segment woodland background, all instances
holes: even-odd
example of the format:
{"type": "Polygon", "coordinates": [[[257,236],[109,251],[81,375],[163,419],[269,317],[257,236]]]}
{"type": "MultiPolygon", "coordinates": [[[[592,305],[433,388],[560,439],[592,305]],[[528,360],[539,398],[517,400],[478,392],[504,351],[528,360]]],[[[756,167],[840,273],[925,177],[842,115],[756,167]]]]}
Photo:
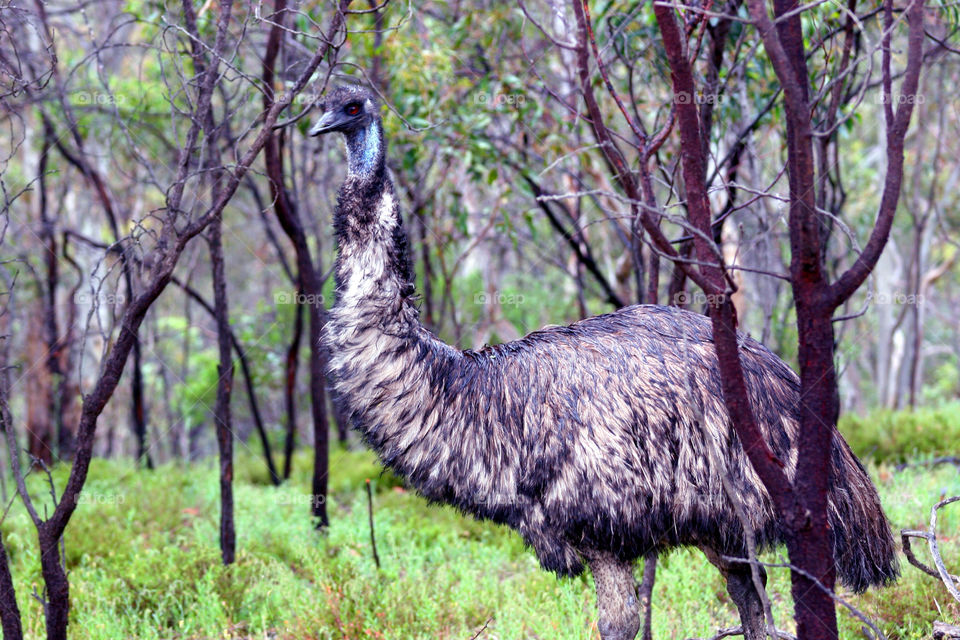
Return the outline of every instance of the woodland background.
{"type": "MultiPolygon", "coordinates": [[[[305,136],[325,87],[346,82],[371,84],[383,98],[390,167],[401,192],[424,324],[451,344],[471,349],[635,303],[675,304],[703,312],[711,301],[650,243],[583,110],[574,14],[566,2],[288,3],[18,2],[0,2],[0,232],[4,449],[0,466],[5,514],[0,529],[26,637],[42,637],[69,581],[71,636],[102,638],[313,637],[596,638],[590,579],[561,580],[542,573],[514,534],[426,504],[375,463],[323,393],[323,357],[314,339],[333,300],[331,215],[346,163],[338,139],[305,136]],[[366,481],[372,479],[380,568],[371,557],[366,481]],[[91,465],[85,484],[67,480],[73,463],[91,465]],[[235,521],[235,541],[220,526],[222,509],[235,521]]],[[[926,2],[919,92],[885,98],[880,72],[885,6],[853,1],[807,5],[801,20],[819,126],[817,207],[825,213],[825,271],[838,275],[851,265],[876,223],[886,162],[884,110],[914,99],[901,193],[890,239],[870,279],[835,315],[837,367],[844,435],[870,468],[895,528],[925,529],[930,506],[960,488],[955,466],[930,464],[960,449],[960,97],[960,6],[947,0],[926,2]]],[[[780,84],[742,5],[735,1],[678,6],[702,91],[693,97],[705,125],[713,237],[731,271],[740,326],[798,369],[796,312],[789,282],[786,157],[780,84]]],[[[630,167],[647,166],[664,215],[658,223],[681,255],[692,256],[670,71],[650,2],[590,2],[599,67],[588,68],[608,128],[630,167]]],[[[697,553],[683,551],[662,559],[654,600],[654,638],[708,636],[734,619],[720,582],[697,553]]],[[[906,564],[899,585],[852,600],[891,638],[925,638],[932,622],[960,615],[943,586],[906,564]]],[[[905,3],[888,2],[894,82],[906,66],[905,3]]],[[[789,578],[773,571],[771,590],[779,617],[789,629],[789,578]]],[[[940,522],[948,565],[960,518],[946,508],[940,522]]],[[[862,623],[841,613],[841,637],[862,637],[862,623]]]]}

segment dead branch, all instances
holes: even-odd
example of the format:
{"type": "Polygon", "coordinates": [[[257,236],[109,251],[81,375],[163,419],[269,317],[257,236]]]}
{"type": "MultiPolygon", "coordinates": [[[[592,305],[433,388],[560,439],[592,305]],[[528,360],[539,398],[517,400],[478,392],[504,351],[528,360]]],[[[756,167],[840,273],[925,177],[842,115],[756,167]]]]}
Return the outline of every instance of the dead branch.
{"type": "Polygon", "coordinates": [[[931,576],[939,578],[953,597],[960,603],[960,590],[957,589],[960,578],[948,572],[943,561],[939,548],[936,529],[938,511],[943,507],[954,502],[960,501],[960,496],[955,496],[940,501],[931,508],[929,527],[927,531],[901,530],[901,536],[904,552],[910,564],[931,576]],[[910,545],[910,537],[926,539],[935,565],[935,571],[917,559],[910,545]]]}

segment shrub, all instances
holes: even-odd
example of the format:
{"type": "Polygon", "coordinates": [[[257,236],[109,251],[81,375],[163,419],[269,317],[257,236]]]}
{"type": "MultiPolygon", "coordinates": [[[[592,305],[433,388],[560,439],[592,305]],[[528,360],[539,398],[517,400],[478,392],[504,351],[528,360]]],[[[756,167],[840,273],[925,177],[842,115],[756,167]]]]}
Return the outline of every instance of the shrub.
{"type": "Polygon", "coordinates": [[[871,459],[880,462],[900,463],[912,458],[954,455],[960,453],[960,403],[953,402],[936,408],[921,408],[911,411],[876,410],[864,416],[848,414],[842,416],[839,422],[839,429],[855,452],[863,460],[871,459]]]}

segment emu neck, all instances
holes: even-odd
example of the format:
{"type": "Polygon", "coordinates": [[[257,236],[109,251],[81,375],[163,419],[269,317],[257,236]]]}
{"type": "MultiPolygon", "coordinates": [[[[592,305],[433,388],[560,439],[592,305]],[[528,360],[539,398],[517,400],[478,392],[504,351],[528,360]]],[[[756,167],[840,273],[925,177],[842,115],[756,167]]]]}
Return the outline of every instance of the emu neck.
{"type": "Polygon", "coordinates": [[[412,310],[413,306],[407,299],[413,288],[407,252],[407,242],[392,181],[385,165],[386,146],[380,121],[375,119],[366,128],[350,132],[346,136],[349,164],[347,177],[340,189],[335,217],[338,252],[336,267],[337,305],[354,308],[363,307],[365,317],[377,316],[381,325],[390,324],[406,311],[412,310]]]}
{"type": "Polygon", "coordinates": [[[364,128],[358,129],[345,134],[348,157],[348,177],[372,176],[382,169],[385,162],[385,149],[382,125],[379,119],[374,119],[364,128]]]}

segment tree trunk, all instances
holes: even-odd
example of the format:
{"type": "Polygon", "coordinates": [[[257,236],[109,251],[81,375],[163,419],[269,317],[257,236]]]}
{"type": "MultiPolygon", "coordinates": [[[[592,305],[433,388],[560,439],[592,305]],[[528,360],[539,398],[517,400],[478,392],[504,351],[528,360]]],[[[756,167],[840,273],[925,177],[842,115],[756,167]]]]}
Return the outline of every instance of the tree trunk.
{"type": "Polygon", "coordinates": [[[38,528],[38,536],[42,576],[44,581],[44,608],[47,636],[47,640],[67,640],[67,628],[70,608],[69,595],[69,583],[62,563],[63,559],[60,552],[60,536],[56,534],[48,522],[44,522],[38,528]]]}
{"type": "Polygon", "coordinates": [[[216,317],[219,359],[218,371],[219,375],[217,389],[215,412],[216,434],[220,458],[220,541],[222,560],[226,566],[235,560],[235,532],[232,486],[233,472],[232,427],[230,404],[234,372],[232,358],[224,261],[222,252],[221,219],[216,219],[211,225],[208,237],[213,275],[214,308],[216,317]]]}
{"type": "MultiPolygon", "coordinates": [[[[287,421],[284,449],[283,480],[289,479],[292,469],[292,458],[295,446],[297,429],[296,416],[296,381],[299,364],[299,354],[303,331],[303,306],[298,304],[294,308],[295,318],[293,336],[286,355],[285,378],[285,398],[287,421]]],[[[298,298],[304,294],[301,287],[298,291],[298,298]]]]}
{"type": "Polygon", "coordinates": [[[43,325],[46,354],[44,366],[47,370],[46,402],[52,436],[48,444],[52,450],[55,442],[59,443],[63,429],[64,393],[66,383],[63,354],[70,346],[60,341],[57,313],[57,293],[60,283],[59,262],[54,220],[49,217],[48,205],[47,164],[54,134],[50,126],[45,126],[44,137],[38,165],[39,197],[39,214],[41,226],[39,236],[44,246],[45,281],[40,287],[44,295],[43,325]]]}

